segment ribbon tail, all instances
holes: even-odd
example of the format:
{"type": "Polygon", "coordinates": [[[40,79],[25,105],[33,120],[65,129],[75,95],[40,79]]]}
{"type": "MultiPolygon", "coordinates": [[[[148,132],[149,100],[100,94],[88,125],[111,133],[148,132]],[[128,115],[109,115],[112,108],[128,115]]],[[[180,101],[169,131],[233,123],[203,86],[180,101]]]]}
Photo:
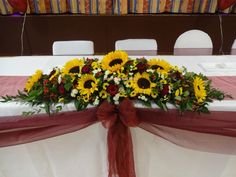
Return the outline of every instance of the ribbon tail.
{"type": "Polygon", "coordinates": [[[131,133],[129,127],[125,126],[120,120],[117,120],[117,123],[113,126],[109,128],[108,133],[107,139],[108,145],[108,152],[109,172],[109,177],[135,177],[135,169],[134,164],[133,149],[131,133]]]}

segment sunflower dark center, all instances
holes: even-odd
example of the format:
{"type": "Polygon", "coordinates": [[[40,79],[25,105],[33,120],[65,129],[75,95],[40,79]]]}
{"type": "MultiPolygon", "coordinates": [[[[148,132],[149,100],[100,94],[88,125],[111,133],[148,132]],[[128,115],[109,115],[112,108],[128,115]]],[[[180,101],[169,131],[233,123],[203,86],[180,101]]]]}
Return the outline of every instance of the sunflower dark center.
{"type": "Polygon", "coordinates": [[[92,88],[92,83],[94,83],[94,81],[92,80],[87,80],[86,82],[85,80],[84,87],[85,88],[89,89],[92,88]]]}
{"type": "Polygon", "coordinates": [[[146,89],[150,88],[150,81],[148,79],[144,78],[140,78],[137,83],[139,87],[139,88],[146,89]]]}
{"type": "Polygon", "coordinates": [[[69,73],[79,73],[80,71],[80,67],[78,66],[74,66],[76,67],[72,67],[69,71],[69,73]]]}
{"type": "Polygon", "coordinates": [[[110,68],[111,67],[117,64],[120,64],[124,61],[122,59],[118,58],[114,59],[109,63],[110,68]]]}
{"type": "Polygon", "coordinates": [[[150,67],[155,70],[158,69],[164,70],[165,69],[161,66],[157,65],[154,65],[150,67]]]}

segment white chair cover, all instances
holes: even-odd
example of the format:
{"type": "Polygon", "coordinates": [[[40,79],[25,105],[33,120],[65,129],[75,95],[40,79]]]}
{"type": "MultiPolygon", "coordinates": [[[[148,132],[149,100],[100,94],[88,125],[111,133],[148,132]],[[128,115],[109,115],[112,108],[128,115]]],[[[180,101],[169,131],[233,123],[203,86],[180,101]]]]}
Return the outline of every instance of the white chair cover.
{"type": "Polygon", "coordinates": [[[209,35],[203,31],[199,30],[189,30],[180,35],[177,39],[174,46],[174,55],[212,55],[212,50],[213,46],[212,41],[209,35]]]}
{"type": "Polygon", "coordinates": [[[115,50],[121,50],[125,51],[130,55],[157,55],[157,50],[158,48],[157,43],[155,39],[127,39],[123,40],[119,40],[115,42],[115,50]]]}
{"type": "Polygon", "coordinates": [[[236,55],[236,39],[235,39],[231,49],[231,55],[236,55]]]}
{"type": "Polygon", "coordinates": [[[94,53],[94,45],[93,41],[85,41],[79,40],[77,41],[55,41],[53,44],[53,55],[93,55],[94,53]]]}

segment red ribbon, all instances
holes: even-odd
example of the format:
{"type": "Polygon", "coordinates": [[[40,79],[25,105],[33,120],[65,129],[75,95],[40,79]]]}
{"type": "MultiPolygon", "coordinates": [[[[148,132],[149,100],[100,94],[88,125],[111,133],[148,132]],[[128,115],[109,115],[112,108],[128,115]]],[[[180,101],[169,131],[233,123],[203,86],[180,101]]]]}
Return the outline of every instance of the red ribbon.
{"type": "Polygon", "coordinates": [[[108,133],[107,137],[108,147],[109,177],[115,177],[113,176],[124,177],[135,177],[135,170],[134,165],[133,150],[132,139],[129,127],[133,127],[138,126],[139,122],[136,115],[136,111],[131,100],[125,99],[118,105],[114,105],[107,102],[103,102],[99,108],[97,112],[98,119],[100,120],[105,128],[108,128],[108,133]]]}

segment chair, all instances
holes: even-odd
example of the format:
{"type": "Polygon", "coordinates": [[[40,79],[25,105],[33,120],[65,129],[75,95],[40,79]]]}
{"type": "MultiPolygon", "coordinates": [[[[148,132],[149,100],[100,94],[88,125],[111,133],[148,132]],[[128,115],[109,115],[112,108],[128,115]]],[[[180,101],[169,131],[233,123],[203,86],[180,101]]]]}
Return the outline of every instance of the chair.
{"type": "Polygon", "coordinates": [[[89,41],[79,40],[77,41],[55,41],[53,44],[53,55],[93,55],[94,53],[94,45],[93,41],[89,41]]]}
{"type": "Polygon", "coordinates": [[[121,50],[125,51],[130,55],[157,55],[157,50],[158,48],[157,43],[155,39],[127,39],[123,40],[117,40],[115,43],[115,50],[121,50]]]}
{"type": "Polygon", "coordinates": [[[189,30],[180,35],[177,39],[174,46],[174,55],[212,55],[212,51],[213,47],[212,41],[209,35],[203,31],[199,30],[189,30]]]}
{"type": "Polygon", "coordinates": [[[231,55],[236,55],[236,39],[235,39],[232,46],[231,51],[231,55]]]}

